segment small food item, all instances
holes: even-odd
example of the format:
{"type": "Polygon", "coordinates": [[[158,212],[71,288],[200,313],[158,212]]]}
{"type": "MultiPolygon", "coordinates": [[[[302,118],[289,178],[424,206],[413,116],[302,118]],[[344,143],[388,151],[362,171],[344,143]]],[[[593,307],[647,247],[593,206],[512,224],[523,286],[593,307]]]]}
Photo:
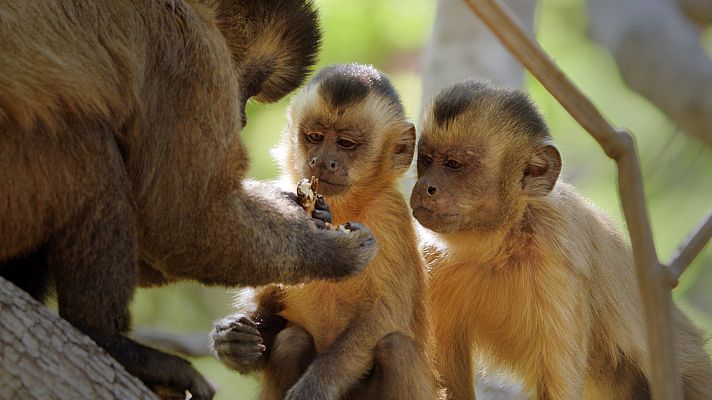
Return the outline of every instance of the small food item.
{"type": "MultiPolygon", "coordinates": [[[[302,208],[306,211],[308,215],[312,215],[315,209],[315,205],[316,201],[319,196],[318,191],[318,178],[313,176],[309,179],[305,178],[299,181],[297,188],[297,201],[302,208]]],[[[331,230],[337,230],[346,233],[350,233],[351,231],[347,225],[340,225],[336,226],[325,221],[325,228],[331,230]]]]}
{"type": "Polygon", "coordinates": [[[311,215],[315,209],[315,204],[317,196],[318,182],[318,178],[312,176],[311,179],[303,179],[298,183],[297,190],[297,198],[298,202],[302,208],[304,208],[307,213],[311,215]]]}

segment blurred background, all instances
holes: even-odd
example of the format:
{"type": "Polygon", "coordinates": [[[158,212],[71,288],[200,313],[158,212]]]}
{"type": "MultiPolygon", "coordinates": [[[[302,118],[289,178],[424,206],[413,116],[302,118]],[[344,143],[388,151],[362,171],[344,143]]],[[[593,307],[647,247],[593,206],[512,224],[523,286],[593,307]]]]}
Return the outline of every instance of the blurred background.
{"type": "MultiPolygon", "coordinates": [[[[533,18],[537,39],[558,64],[614,125],[627,128],[637,137],[651,220],[660,259],[667,260],[684,237],[709,211],[712,204],[712,148],[702,140],[687,134],[649,100],[630,89],[623,80],[619,66],[609,50],[591,39],[589,19],[596,12],[582,0],[540,0],[533,18]]],[[[419,117],[423,93],[424,51],[432,32],[437,8],[435,0],[323,0],[315,2],[319,10],[324,37],[319,65],[348,62],[370,63],[386,73],[400,93],[408,114],[416,122],[419,117]]],[[[563,176],[593,202],[606,211],[625,228],[617,196],[614,163],[606,157],[594,141],[533,78],[527,75],[522,82],[544,114],[563,156],[563,176]]],[[[215,320],[231,312],[232,291],[225,288],[206,288],[191,284],[181,284],[166,288],[139,290],[132,305],[135,327],[169,332],[206,335],[215,320]]],[[[277,144],[285,120],[284,115],[289,98],[275,104],[248,104],[247,112],[249,124],[242,134],[251,158],[250,176],[259,179],[274,178],[279,171],[267,152],[277,144]]],[[[688,269],[673,295],[678,304],[708,335],[712,330],[712,248],[707,248],[688,269]]],[[[228,370],[209,356],[192,359],[204,375],[218,386],[217,399],[255,399],[259,383],[228,370]]],[[[706,58],[712,57],[712,29],[703,23],[694,26],[706,58]]],[[[648,71],[657,65],[652,59],[649,65],[637,66],[648,71]]],[[[407,194],[410,189],[407,178],[403,185],[407,194]]],[[[650,31],[665,30],[656,26],[649,26],[650,31]]],[[[704,134],[709,135],[712,127],[707,124],[704,134]]],[[[487,51],[482,51],[480,57],[489,58],[487,51]]],[[[684,80],[684,76],[670,78],[684,80]]]]}

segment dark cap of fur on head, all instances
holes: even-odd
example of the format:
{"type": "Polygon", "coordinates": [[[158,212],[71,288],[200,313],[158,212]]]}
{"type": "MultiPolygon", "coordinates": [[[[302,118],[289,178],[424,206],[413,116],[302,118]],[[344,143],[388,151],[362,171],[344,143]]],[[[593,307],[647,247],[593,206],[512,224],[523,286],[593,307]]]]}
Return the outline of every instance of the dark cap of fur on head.
{"type": "MultiPolygon", "coordinates": [[[[441,91],[434,99],[432,103],[432,112],[436,125],[446,127],[456,118],[469,109],[476,110],[485,104],[494,104],[494,112],[503,114],[502,116],[523,125],[524,131],[532,135],[548,135],[548,127],[536,107],[526,94],[520,90],[512,88],[504,88],[496,87],[486,81],[475,79],[468,79],[456,83],[441,91]]],[[[493,112],[489,109],[482,112],[493,112]]]]}
{"type": "Polygon", "coordinates": [[[341,108],[361,102],[370,93],[374,93],[388,100],[399,113],[404,113],[399,96],[387,77],[371,65],[353,64],[339,64],[328,66],[320,70],[312,79],[310,84],[317,84],[319,95],[334,108],[341,108]]]}
{"type": "Polygon", "coordinates": [[[303,82],[316,60],[321,42],[321,31],[319,27],[317,12],[311,0],[223,0],[218,2],[218,19],[220,28],[233,52],[233,58],[241,74],[241,80],[244,100],[255,96],[259,101],[268,102],[276,101],[298,87],[303,82]]]}

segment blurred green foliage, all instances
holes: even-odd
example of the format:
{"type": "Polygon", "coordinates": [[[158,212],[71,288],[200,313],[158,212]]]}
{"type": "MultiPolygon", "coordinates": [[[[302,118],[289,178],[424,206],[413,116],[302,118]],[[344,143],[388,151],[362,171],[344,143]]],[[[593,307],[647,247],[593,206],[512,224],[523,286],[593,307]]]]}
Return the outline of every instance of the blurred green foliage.
{"type": "MultiPolygon", "coordinates": [[[[587,17],[583,0],[542,0],[537,13],[538,37],[543,46],[568,75],[615,125],[627,128],[636,135],[644,174],[650,214],[661,260],[666,260],[681,240],[708,211],[712,202],[712,154],[710,149],[680,133],[670,121],[646,100],[626,88],[611,57],[586,36],[587,17]]],[[[429,34],[434,17],[435,2],[422,0],[318,0],[324,36],[319,65],[346,62],[371,63],[387,73],[400,93],[410,117],[417,121],[420,106],[421,78],[419,71],[420,51],[429,34]]],[[[605,210],[623,225],[616,189],[614,165],[591,138],[535,80],[529,77],[526,84],[547,119],[564,157],[564,177],[601,208],[605,210]]],[[[230,313],[231,294],[225,289],[205,288],[195,284],[180,284],[167,288],[139,290],[132,307],[136,326],[149,326],[177,332],[209,332],[213,320],[230,313]]],[[[249,124],[242,134],[251,158],[250,176],[260,179],[272,178],[280,171],[267,153],[277,142],[285,122],[284,114],[288,99],[267,105],[249,103],[247,112],[249,124]]],[[[688,270],[674,294],[679,305],[703,328],[712,331],[712,250],[707,249],[688,270]]],[[[220,387],[216,399],[250,399],[256,397],[258,382],[231,372],[209,357],[194,360],[199,369],[220,387]]],[[[707,29],[702,36],[705,47],[712,55],[712,29],[707,29]]]]}

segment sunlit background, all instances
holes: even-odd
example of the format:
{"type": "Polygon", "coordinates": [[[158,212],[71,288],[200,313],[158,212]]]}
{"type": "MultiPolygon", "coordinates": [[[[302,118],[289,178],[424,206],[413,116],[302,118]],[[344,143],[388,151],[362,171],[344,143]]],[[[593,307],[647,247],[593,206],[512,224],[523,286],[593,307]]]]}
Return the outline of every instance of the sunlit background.
{"type": "MultiPolygon", "coordinates": [[[[626,88],[610,55],[586,36],[587,14],[582,0],[540,0],[536,18],[537,36],[544,48],[613,124],[628,128],[637,137],[652,223],[660,258],[666,261],[678,244],[712,207],[712,154],[709,148],[679,132],[667,118],[646,100],[626,88]]],[[[435,1],[415,0],[317,0],[324,36],[319,65],[346,62],[369,63],[386,72],[400,93],[409,115],[415,122],[419,116],[421,89],[421,51],[433,25],[435,1]]],[[[623,225],[615,184],[614,165],[590,137],[534,79],[527,77],[527,87],[547,119],[564,159],[563,177],[623,225]]],[[[196,284],[181,284],[167,288],[139,290],[132,306],[135,327],[149,327],[171,332],[208,332],[214,320],[231,312],[231,293],[225,288],[206,289],[196,284]]],[[[267,152],[276,144],[285,121],[284,112],[289,99],[271,105],[249,104],[247,111],[249,124],[242,134],[251,158],[250,176],[260,179],[273,178],[279,171],[267,152]]],[[[703,329],[712,332],[712,249],[706,249],[688,270],[674,293],[677,303],[703,329]]],[[[209,357],[193,359],[201,372],[218,386],[217,399],[255,399],[259,385],[256,380],[239,376],[209,357]]],[[[707,51],[712,56],[712,30],[708,28],[702,37],[707,51]]]]}

